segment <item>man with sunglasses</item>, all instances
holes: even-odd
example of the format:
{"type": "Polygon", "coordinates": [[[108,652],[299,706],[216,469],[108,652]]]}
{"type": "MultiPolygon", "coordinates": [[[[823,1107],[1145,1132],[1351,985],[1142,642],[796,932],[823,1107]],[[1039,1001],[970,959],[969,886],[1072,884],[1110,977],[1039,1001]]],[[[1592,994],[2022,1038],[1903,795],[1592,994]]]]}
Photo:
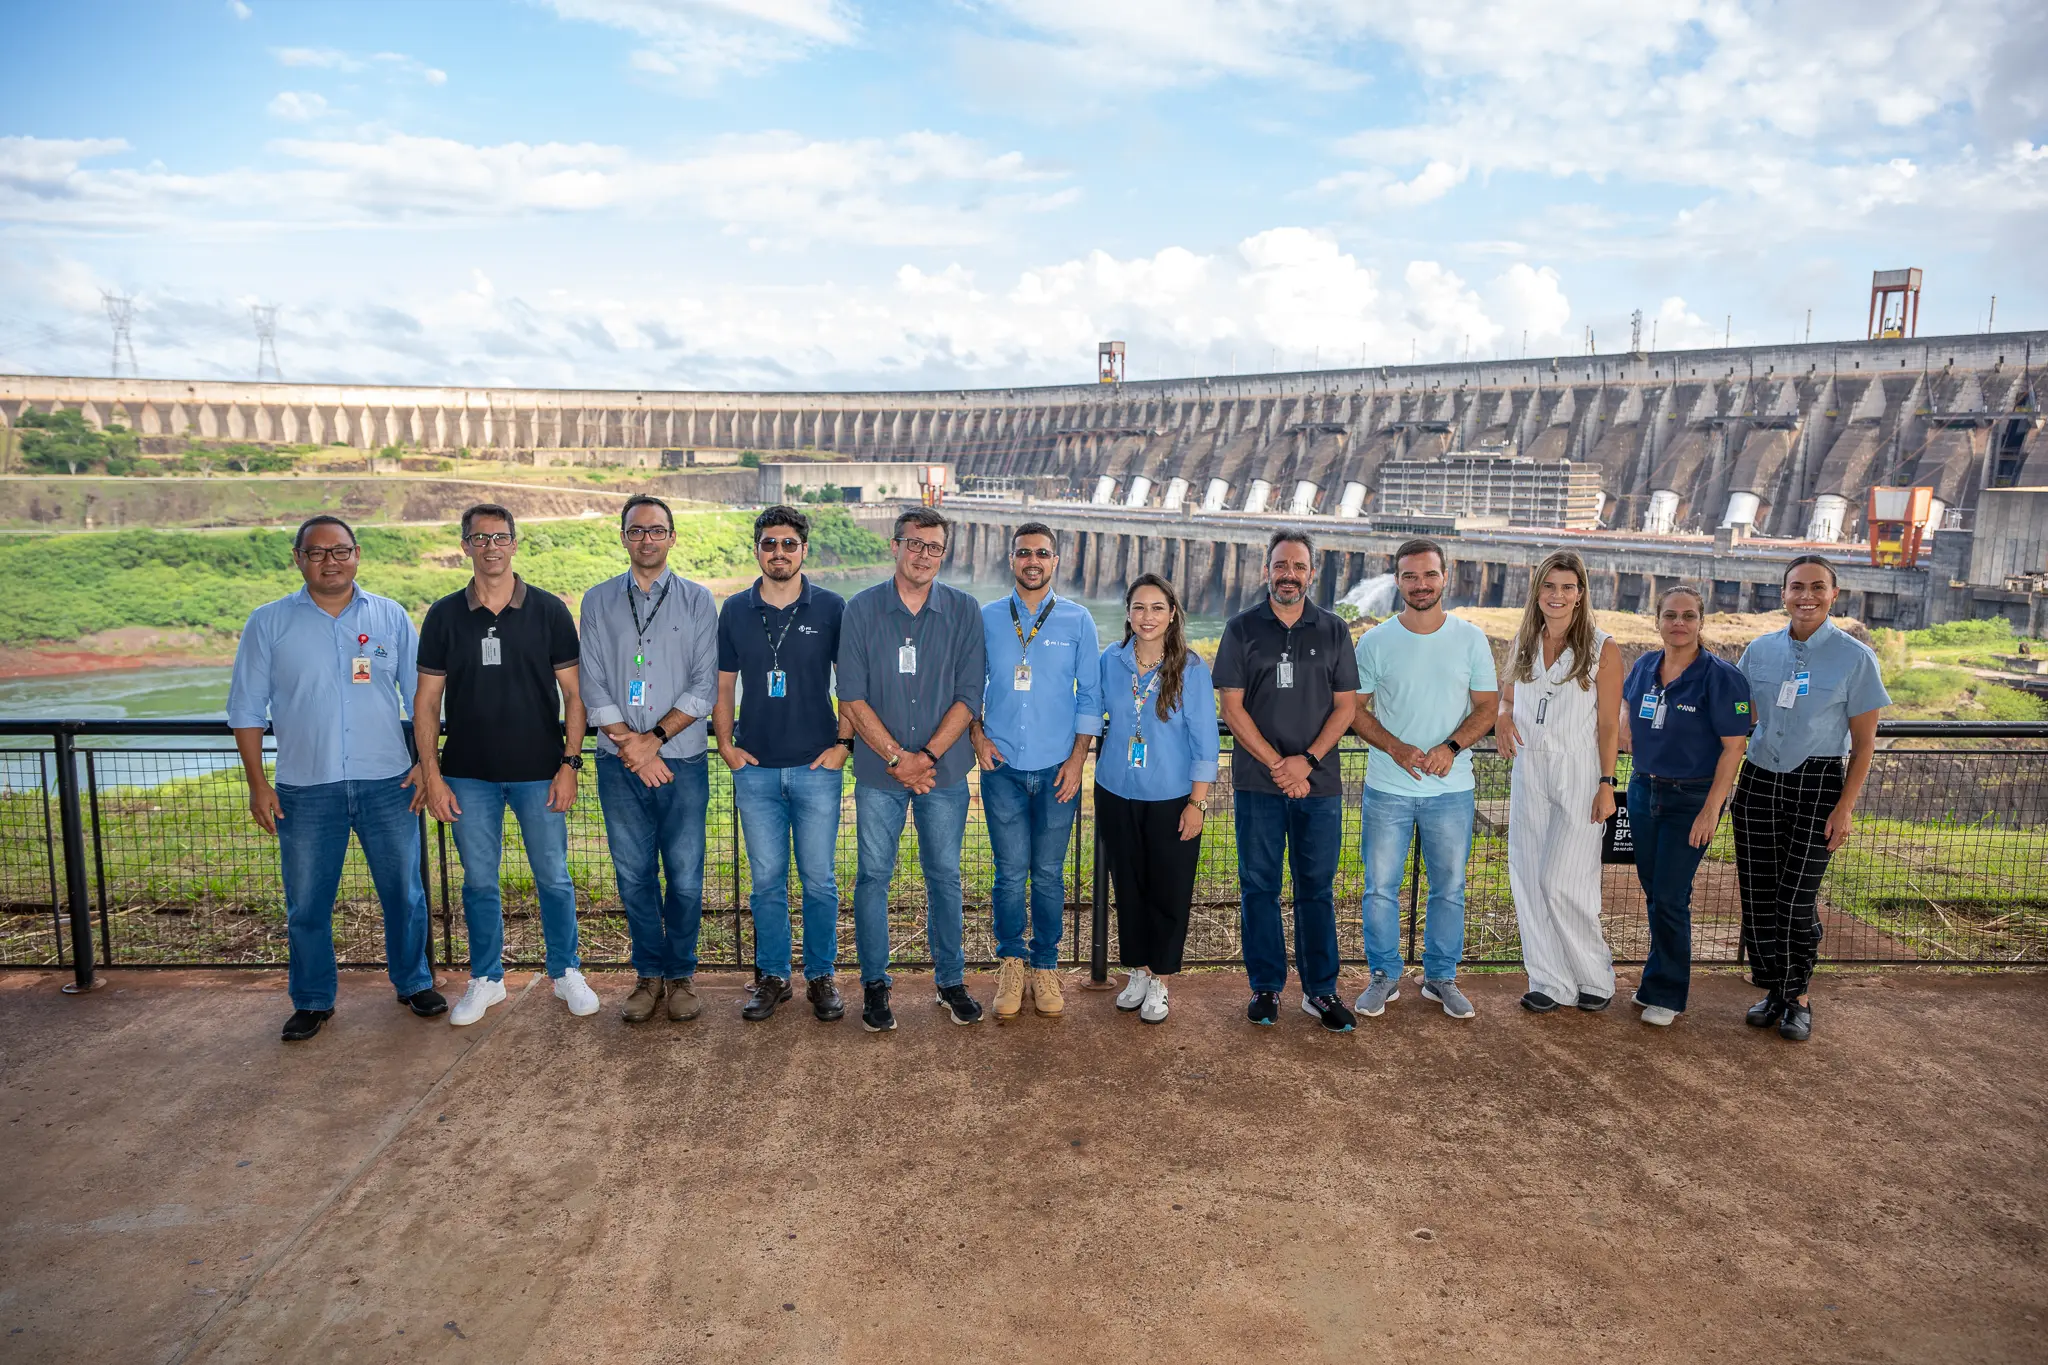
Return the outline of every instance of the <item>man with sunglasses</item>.
{"type": "Polygon", "coordinates": [[[788,884],[792,842],[802,886],[803,965],[809,1003],[818,1021],[843,1018],[844,1005],[835,982],[839,894],[834,865],[842,802],[842,769],[852,748],[850,720],[834,715],[831,688],[845,599],[811,582],[802,572],[808,544],[809,519],[793,507],[778,505],[765,510],[754,520],[755,554],[761,573],[750,588],[727,599],[718,614],[718,697],[712,723],[720,755],[730,769],[752,880],[750,905],[755,932],[756,981],[741,1014],[747,1021],[764,1021],[791,996],[792,942],[788,884]]]}
{"type": "Polygon", "coordinates": [[[982,771],[981,792],[995,867],[993,913],[999,968],[993,1011],[999,1023],[1020,1014],[1027,984],[1026,923],[1029,902],[1029,987],[1035,1013],[1057,1019],[1064,1009],[1056,967],[1067,901],[1063,873],[1089,741],[1102,730],[1104,713],[1100,695],[1100,645],[1093,617],[1081,604],[1059,598],[1052,588],[1059,560],[1055,532],[1041,522],[1026,522],[1012,532],[1013,593],[981,609],[987,670],[983,715],[969,730],[982,771]]]}
{"type": "Polygon", "coordinates": [[[414,718],[428,809],[452,831],[463,870],[462,900],[469,948],[470,982],[450,1014],[451,1025],[472,1025],[505,996],[503,959],[504,923],[500,882],[505,808],[518,820],[539,905],[547,976],[573,1016],[594,1015],[600,1001],[579,970],[575,891],[569,872],[566,813],[575,800],[586,717],[579,685],[579,649],[575,624],[565,603],[551,593],[531,589],[511,568],[518,546],[513,513],[498,504],[479,504],[463,512],[461,541],[474,569],[468,586],[432,604],[422,624],[414,718]]]}
{"type": "Polygon", "coordinates": [[[708,789],[706,721],[717,697],[717,617],[709,590],[670,571],[667,560],[675,540],[672,512],[661,499],[640,493],[628,499],[621,513],[620,541],[630,560],[630,570],[585,592],[581,606],[585,694],[598,738],[597,787],[619,894],[629,929],[636,985],[621,1011],[627,1023],[644,1023],[663,1008],[671,1021],[693,1020],[702,1008],[693,986],[701,916],[708,789]]]}
{"type": "Polygon", "coordinates": [[[417,636],[404,607],[355,584],[359,550],[350,526],[337,517],[321,514],[302,523],[294,539],[293,557],[305,586],[253,612],[238,643],[226,711],[248,781],[252,819],[279,842],[286,904],[289,996],[294,1009],[281,1034],[286,1043],[313,1038],[334,1012],[338,982],[331,915],[352,830],[360,844],[383,912],[387,969],[398,999],[423,1018],[447,1012],[428,961],[429,918],[422,878],[418,775],[406,743],[404,712],[415,688],[417,636]],[[275,786],[264,770],[262,747],[266,724],[276,735],[275,786]]]}
{"type": "Polygon", "coordinates": [[[906,817],[914,815],[927,898],[927,932],[934,960],[937,1000],[957,1025],[976,1023],[982,1010],[965,989],[960,865],[969,797],[966,778],[974,756],[965,734],[981,705],[986,673],[980,605],[967,593],[935,581],[946,551],[950,524],[932,507],[912,507],[897,517],[894,532],[895,571],[891,578],[854,596],[845,607],[837,665],[839,698],[858,739],[854,754],[858,857],[854,900],[857,955],[864,988],[863,1024],[870,1032],[891,1030],[889,959],[889,894],[906,817]]]}

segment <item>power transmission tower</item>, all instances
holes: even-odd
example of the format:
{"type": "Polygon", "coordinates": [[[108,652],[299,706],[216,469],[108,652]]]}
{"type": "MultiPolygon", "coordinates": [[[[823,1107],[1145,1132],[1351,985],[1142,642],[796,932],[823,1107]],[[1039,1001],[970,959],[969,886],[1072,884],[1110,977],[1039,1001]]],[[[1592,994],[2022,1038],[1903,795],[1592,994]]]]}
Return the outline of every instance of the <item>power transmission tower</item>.
{"type": "Polygon", "coordinates": [[[282,377],[275,346],[276,305],[250,305],[259,347],[256,379],[261,383],[266,379],[281,383],[282,377]]]}
{"type": "Polygon", "coordinates": [[[1642,350],[1642,332],[1643,312],[1638,309],[1631,314],[1631,321],[1632,327],[1630,349],[1631,353],[1641,354],[1642,350]]]}
{"type": "Polygon", "coordinates": [[[103,303],[112,327],[112,347],[110,365],[110,377],[121,377],[124,363],[128,377],[139,377],[139,367],[133,349],[130,335],[133,301],[131,297],[115,295],[103,289],[103,303]]]}

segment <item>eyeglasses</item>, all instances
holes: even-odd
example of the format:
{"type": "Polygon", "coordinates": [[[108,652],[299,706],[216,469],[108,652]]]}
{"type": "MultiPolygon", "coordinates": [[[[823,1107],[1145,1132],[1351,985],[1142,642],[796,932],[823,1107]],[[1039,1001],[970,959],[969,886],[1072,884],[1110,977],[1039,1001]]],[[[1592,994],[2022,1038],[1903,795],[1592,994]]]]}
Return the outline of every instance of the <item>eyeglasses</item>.
{"type": "Polygon", "coordinates": [[[912,537],[900,536],[895,538],[895,543],[902,546],[909,553],[915,556],[934,558],[943,557],[947,546],[942,542],[935,543],[912,537]]]}
{"type": "Polygon", "coordinates": [[[793,553],[800,549],[804,542],[795,537],[763,537],[758,543],[758,547],[762,553],[771,553],[778,549],[788,553],[793,553]]]}
{"type": "Polygon", "coordinates": [[[352,561],[359,554],[359,547],[355,545],[329,547],[307,547],[299,551],[308,563],[334,562],[338,564],[352,561]]]}
{"type": "Polygon", "coordinates": [[[1057,558],[1057,553],[1053,550],[1041,548],[1020,548],[1012,550],[1013,557],[1019,560],[1037,559],[1043,561],[1049,561],[1057,558]]]}
{"type": "Polygon", "coordinates": [[[508,547],[514,543],[515,535],[510,532],[497,532],[493,533],[474,533],[464,537],[465,542],[475,548],[496,547],[508,547]]]}
{"type": "Polygon", "coordinates": [[[667,540],[673,535],[669,528],[662,526],[631,526],[624,529],[623,535],[628,542],[646,541],[659,543],[667,540]]]}

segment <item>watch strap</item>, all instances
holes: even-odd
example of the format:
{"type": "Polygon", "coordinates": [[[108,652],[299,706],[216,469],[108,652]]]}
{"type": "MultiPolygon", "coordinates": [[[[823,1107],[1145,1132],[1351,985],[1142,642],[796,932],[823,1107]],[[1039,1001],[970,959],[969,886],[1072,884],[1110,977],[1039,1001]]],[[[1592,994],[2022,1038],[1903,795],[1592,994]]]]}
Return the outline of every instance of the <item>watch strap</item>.
{"type": "Polygon", "coordinates": [[[935,766],[939,763],[939,758],[926,747],[921,746],[918,752],[925,757],[935,766]]]}
{"type": "Polygon", "coordinates": [[[661,743],[665,744],[671,738],[658,720],[650,729],[649,733],[654,734],[661,743]]]}
{"type": "Polygon", "coordinates": [[[836,742],[848,752],[851,753],[855,750],[855,742],[853,738],[848,737],[840,739],[836,742]]]}
{"type": "Polygon", "coordinates": [[[1454,755],[1462,752],[1463,747],[1453,736],[1445,741],[1446,745],[1454,755]]]}

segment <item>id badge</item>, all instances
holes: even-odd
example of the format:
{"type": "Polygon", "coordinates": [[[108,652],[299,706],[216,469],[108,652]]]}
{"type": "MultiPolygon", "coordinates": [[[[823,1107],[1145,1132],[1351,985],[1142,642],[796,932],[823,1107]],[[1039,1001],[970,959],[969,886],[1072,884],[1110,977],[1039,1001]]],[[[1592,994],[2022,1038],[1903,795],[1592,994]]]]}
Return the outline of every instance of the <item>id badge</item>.
{"type": "Polygon", "coordinates": [[[357,656],[352,659],[352,683],[360,685],[369,684],[373,681],[371,659],[367,656],[357,656]]]}
{"type": "Polygon", "coordinates": [[[1546,695],[1539,698],[1535,715],[1535,724],[1542,725],[1545,721],[1550,697],[1546,695]]]}
{"type": "Polygon", "coordinates": [[[633,707],[644,707],[646,703],[646,683],[642,680],[633,680],[629,682],[628,695],[628,704],[633,707]]]}
{"type": "Polygon", "coordinates": [[[1810,689],[1810,673],[1804,669],[1795,673],[1792,680],[1796,687],[1796,696],[1803,697],[1809,695],[1810,689]]]}
{"type": "Polygon", "coordinates": [[[1651,728],[1656,731],[1665,728],[1667,712],[1667,704],[1660,698],[1656,706],[1651,728]]]}
{"type": "Polygon", "coordinates": [[[1659,695],[1654,692],[1646,692],[1639,703],[1638,718],[1649,720],[1654,720],[1661,709],[1661,701],[1659,695]]]}
{"type": "Polygon", "coordinates": [[[1283,658],[1276,664],[1276,687],[1280,689],[1292,689],[1294,685],[1294,666],[1291,660],[1283,658]]]}
{"type": "Polygon", "coordinates": [[[1129,766],[1133,769],[1143,769],[1146,765],[1146,759],[1147,743],[1141,739],[1133,738],[1129,745],[1128,756],[1129,766]]]}
{"type": "Polygon", "coordinates": [[[917,650],[915,645],[906,643],[898,648],[898,673],[905,675],[914,675],[917,671],[917,650]]]}
{"type": "Polygon", "coordinates": [[[494,633],[486,635],[481,642],[481,664],[485,666],[496,666],[501,664],[501,642],[494,633]]]}
{"type": "Polygon", "coordinates": [[[1788,679],[1781,684],[1776,704],[1780,708],[1789,709],[1793,707],[1801,686],[1796,679],[1788,679]]]}
{"type": "Polygon", "coordinates": [[[776,669],[767,672],[766,677],[767,693],[770,698],[786,698],[786,671],[776,669]]]}
{"type": "Polygon", "coordinates": [[[1031,688],[1031,669],[1029,665],[1021,663],[1014,668],[1013,683],[1013,690],[1021,692],[1029,692],[1031,688]]]}

